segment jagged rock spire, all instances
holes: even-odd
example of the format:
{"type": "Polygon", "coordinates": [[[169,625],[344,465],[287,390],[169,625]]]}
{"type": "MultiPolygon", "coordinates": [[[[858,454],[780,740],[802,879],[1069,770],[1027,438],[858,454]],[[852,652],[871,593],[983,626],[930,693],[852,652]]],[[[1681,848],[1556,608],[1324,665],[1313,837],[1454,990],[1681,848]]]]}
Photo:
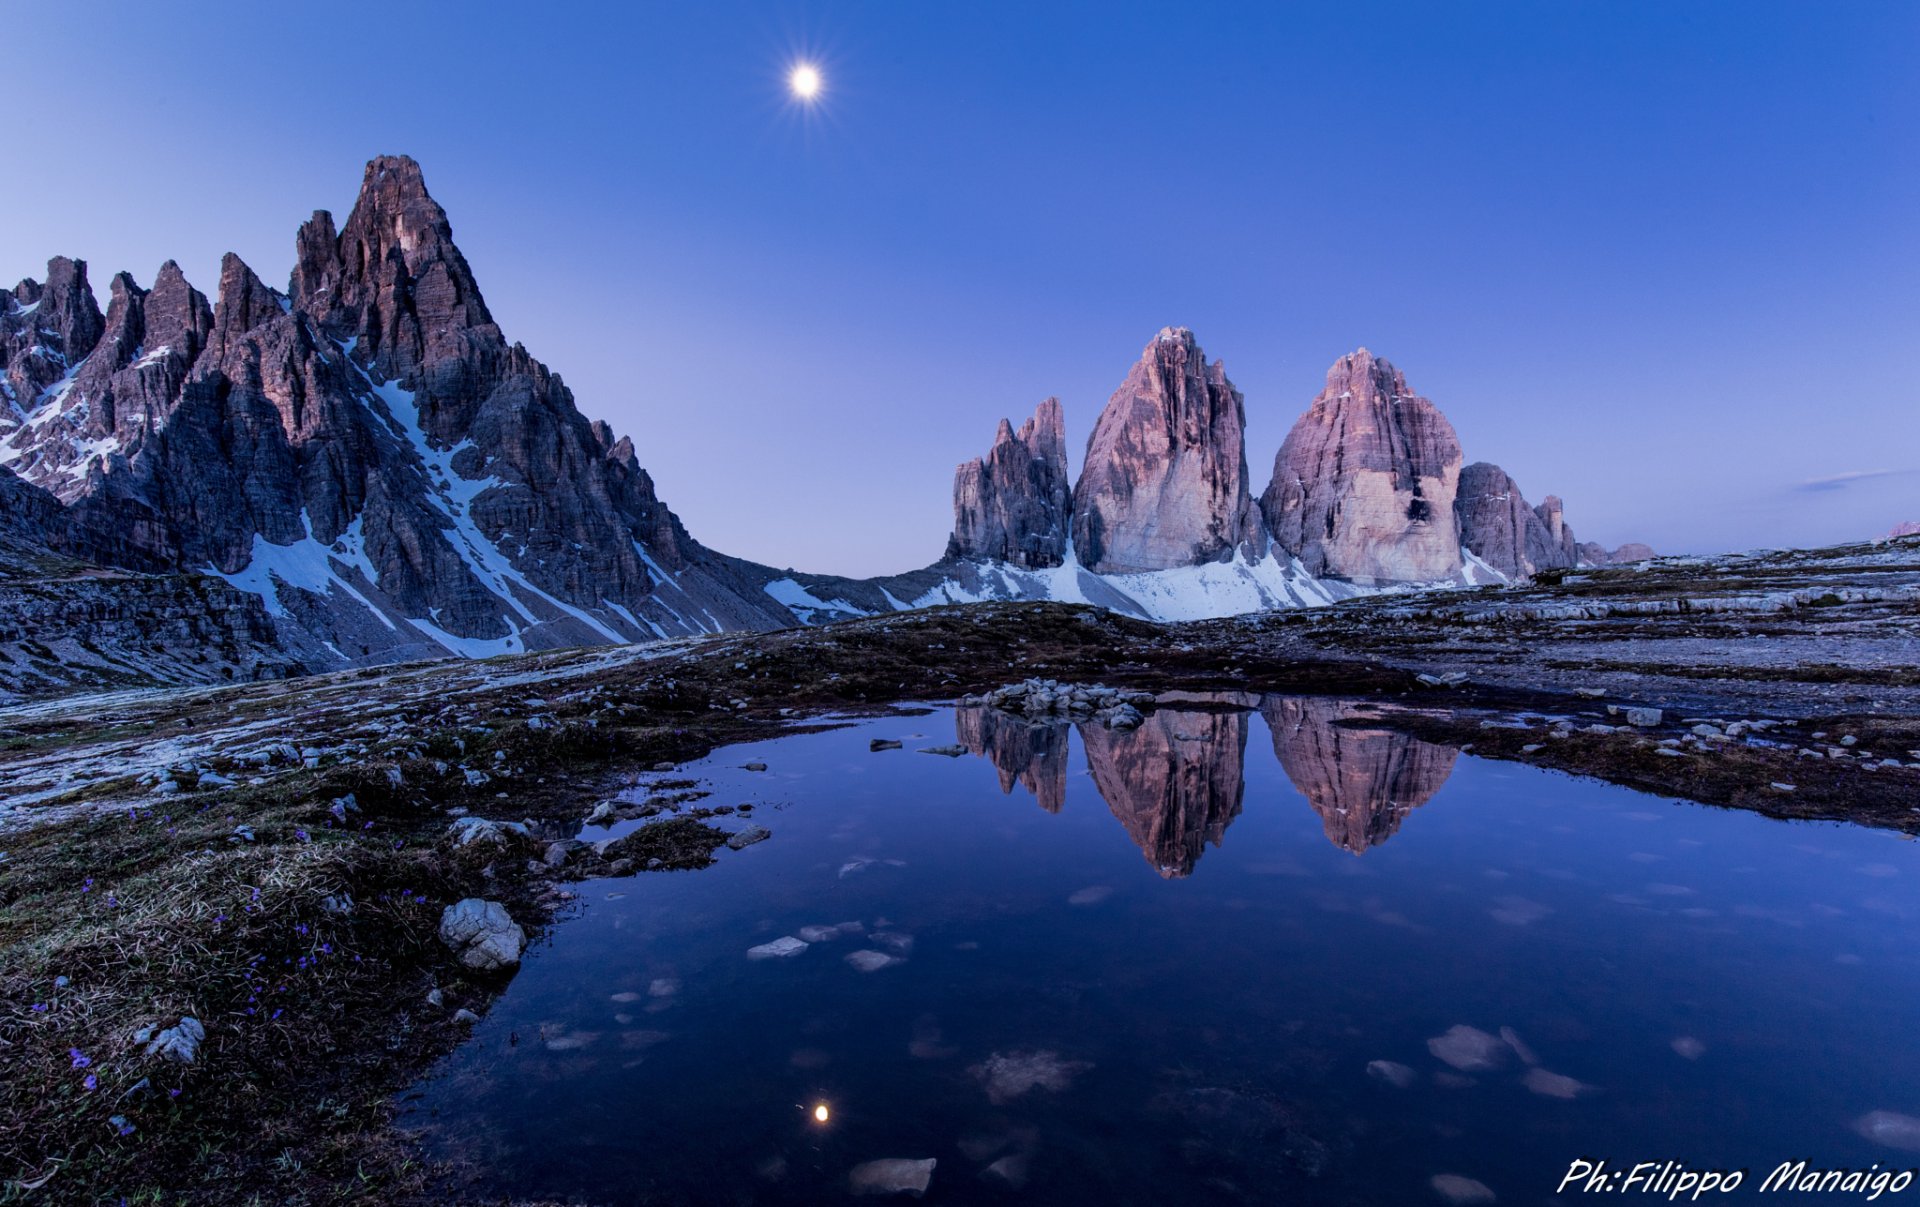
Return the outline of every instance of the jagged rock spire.
{"type": "Polygon", "coordinates": [[[1401,371],[1363,347],[1333,364],[1324,389],[1296,423],[1276,456],[1273,477],[1259,502],[1274,542],[1299,559],[1310,574],[1345,577],[1361,583],[1437,581],[1455,575],[1462,565],[1454,501],[1463,458],[1454,429],[1431,401],[1411,392],[1401,371]]]}
{"type": "Polygon", "coordinates": [[[1082,473],[1073,493],[1073,535],[1076,554],[1083,565],[1100,573],[1149,571],[1230,559],[1240,549],[1253,559],[1265,555],[1266,537],[1249,491],[1244,441],[1244,401],[1217,361],[1209,364],[1190,329],[1171,327],[1160,330],[1110,399],[1090,437],[1082,473]]]}
{"type": "Polygon", "coordinates": [[[959,465],[954,482],[954,529],[945,555],[950,559],[969,558],[1005,561],[1028,568],[1045,568],[1063,564],[1068,534],[1069,487],[1062,413],[1057,397],[1044,400],[1016,432],[1007,419],[1001,419],[994,444],[986,456],[959,465]]]}

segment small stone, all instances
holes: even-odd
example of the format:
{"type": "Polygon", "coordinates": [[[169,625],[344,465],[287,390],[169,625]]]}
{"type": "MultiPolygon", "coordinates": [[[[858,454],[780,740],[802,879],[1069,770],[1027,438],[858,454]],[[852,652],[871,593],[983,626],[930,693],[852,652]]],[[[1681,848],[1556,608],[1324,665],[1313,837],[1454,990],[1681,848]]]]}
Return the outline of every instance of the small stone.
{"type": "Polygon", "coordinates": [[[969,752],[965,746],[954,744],[936,746],[923,748],[919,752],[953,758],[965,755],[969,752]]]}
{"type": "Polygon", "coordinates": [[[1856,1132],[1869,1140],[1894,1148],[1910,1151],[1920,1151],[1920,1118],[1883,1110],[1876,1110],[1860,1117],[1854,1124],[1856,1132]]]}
{"type": "Polygon", "coordinates": [[[1629,725],[1640,727],[1652,727],[1659,726],[1665,717],[1662,709],[1647,707],[1629,707],[1624,710],[1625,719],[1629,725]]]}
{"type": "Polygon", "coordinates": [[[1698,1060],[1706,1050],[1706,1045],[1696,1038],[1689,1036],[1677,1037],[1671,1041],[1671,1047],[1675,1053],[1689,1060],[1698,1060]]]}
{"type": "Polygon", "coordinates": [[[921,1160],[901,1159],[886,1159],[866,1162],[854,1167],[849,1173],[849,1186],[854,1194],[863,1195],[907,1194],[918,1199],[926,1192],[937,1162],[933,1157],[921,1160]]]}
{"type": "Polygon", "coordinates": [[[984,1062],[969,1069],[970,1073],[986,1087],[990,1101],[995,1105],[1003,1105],[1036,1089],[1058,1092],[1068,1089],[1074,1077],[1093,1067],[1090,1063],[1064,1060],[1053,1051],[1017,1051],[1010,1053],[993,1053],[984,1062]]]}
{"type": "Polygon", "coordinates": [[[1592,1088],[1572,1078],[1536,1067],[1529,1069],[1522,1080],[1525,1087],[1534,1093],[1542,1096],[1570,1100],[1592,1088]]]}
{"type": "Polygon", "coordinates": [[[480,1021],[480,1016],[470,1009],[464,1007],[457,1010],[452,1017],[452,1021],[457,1024],[470,1026],[476,1024],[480,1021]]]}
{"type": "Polygon", "coordinates": [[[1494,1069],[1502,1062],[1510,1048],[1497,1037],[1467,1025],[1456,1025],[1443,1034],[1428,1041],[1428,1048],[1437,1059],[1464,1072],[1479,1072],[1494,1069]]]}
{"type": "Polygon", "coordinates": [[[1494,1202],[1496,1197],[1491,1189],[1477,1180],[1454,1174],[1440,1174],[1433,1177],[1430,1183],[1435,1192],[1450,1203],[1463,1204],[1494,1202]]]}
{"type": "Polygon", "coordinates": [[[846,962],[860,972],[869,973],[903,962],[898,958],[881,952],[866,949],[851,953],[845,957],[846,962]]]}
{"type": "Polygon", "coordinates": [[[1020,1154],[1012,1154],[1000,1158],[985,1168],[980,1175],[983,1181],[1012,1190],[1023,1189],[1028,1179],[1029,1158],[1020,1154]]]}
{"type": "Polygon", "coordinates": [[[195,1062],[200,1044],[204,1041],[206,1034],[204,1027],[198,1020],[190,1016],[183,1016],[176,1025],[153,1034],[145,1050],[145,1055],[179,1063],[190,1064],[195,1062]]]}
{"type": "Polygon", "coordinates": [[[791,936],[784,936],[765,944],[759,945],[749,949],[746,954],[750,960],[761,960],[779,958],[790,958],[804,952],[810,944],[791,936]]]}
{"type": "Polygon", "coordinates": [[[771,832],[763,826],[753,825],[731,835],[726,839],[726,844],[730,849],[739,850],[763,841],[771,837],[771,832]]]}
{"type": "Polygon", "coordinates": [[[436,987],[429,991],[425,999],[427,1005],[436,1008],[444,1008],[444,994],[442,990],[436,987]]]}
{"type": "Polygon", "coordinates": [[[750,762],[742,765],[742,769],[753,772],[763,772],[767,770],[767,764],[763,762],[750,762]]]}
{"type": "Polygon", "coordinates": [[[876,738],[871,740],[869,746],[870,752],[877,752],[902,749],[903,743],[897,740],[876,738]]]}
{"type": "Polygon", "coordinates": [[[1390,1060],[1373,1060],[1367,1065],[1366,1070],[1369,1076],[1400,1089],[1408,1088],[1416,1081],[1417,1073],[1411,1067],[1390,1060]]]}

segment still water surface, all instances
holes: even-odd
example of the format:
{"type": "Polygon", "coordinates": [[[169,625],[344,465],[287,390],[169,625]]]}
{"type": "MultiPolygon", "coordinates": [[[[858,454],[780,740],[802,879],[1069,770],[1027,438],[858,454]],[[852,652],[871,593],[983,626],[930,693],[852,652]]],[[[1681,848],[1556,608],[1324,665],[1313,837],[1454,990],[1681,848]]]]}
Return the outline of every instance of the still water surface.
{"type": "Polygon", "coordinates": [[[1385,730],[1335,726],[1365,707],[1322,699],[1267,698],[1247,711],[1159,711],[1136,733],[1028,725],[981,709],[942,710],[731,748],[680,772],[706,778],[716,804],[752,801],[774,837],[699,871],[584,883],[582,915],[553,929],[471,1037],[407,1102],[433,1153],[477,1162],[500,1193],[598,1203],[814,1203],[848,1199],[850,1170],[874,1159],[935,1159],[926,1203],[1441,1203],[1483,1185],[1505,1203],[1552,1202],[1575,1158],[1751,1169],[1747,1192],[1779,1161],[1904,1169],[1920,1157],[1866,1138],[1857,1123],[1873,1110],[1920,1115],[1920,864],[1900,837],[1862,829],[1769,821],[1463,754],[1385,730]],[[750,959],[748,950],[787,937],[815,939],[796,955],[750,959]],[[952,742],[971,753],[943,758],[916,749],[952,742]],[[869,753],[872,738],[902,738],[905,750],[869,753]]]}

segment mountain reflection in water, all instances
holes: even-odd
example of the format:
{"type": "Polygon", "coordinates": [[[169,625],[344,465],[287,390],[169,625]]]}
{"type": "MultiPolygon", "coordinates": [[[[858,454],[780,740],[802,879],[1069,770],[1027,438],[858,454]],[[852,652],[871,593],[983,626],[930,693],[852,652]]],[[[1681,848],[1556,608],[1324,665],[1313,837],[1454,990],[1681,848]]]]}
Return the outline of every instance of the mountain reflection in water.
{"type": "MultiPolygon", "coordinates": [[[[1003,794],[1019,783],[1051,814],[1063,808],[1070,761],[1070,731],[1077,728],[1088,771],[1100,795],[1148,861],[1167,879],[1191,875],[1207,843],[1218,846],[1244,804],[1244,767],[1249,713],[1230,706],[1255,702],[1246,696],[1222,696],[1212,709],[1160,708],[1135,730],[1112,730],[1097,723],[1035,722],[984,705],[955,711],[958,743],[995,765],[1003,794]]],[[[1319,815],[1333,845],[1358,855],[1388,840],[1411,811],[1430,800],[1451,775],[1458,752],[1385,727],[1365,725],[1366,707],[1349,699],[1275,696],[1257,700],[1257,709],[1272,733],[1274,752],[1288,778],[1319,815]]]]}

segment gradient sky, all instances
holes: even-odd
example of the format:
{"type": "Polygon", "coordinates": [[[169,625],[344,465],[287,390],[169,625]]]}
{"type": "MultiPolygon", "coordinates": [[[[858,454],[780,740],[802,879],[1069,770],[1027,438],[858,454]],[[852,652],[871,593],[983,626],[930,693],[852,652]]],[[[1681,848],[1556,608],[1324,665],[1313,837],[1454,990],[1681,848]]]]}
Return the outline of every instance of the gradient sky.
{"type": "Polygon", "coordinates": [[[39,276],[54,253],[87,258],[98,290],[121,267],[146,284],[168,256],[207,290],[227,249],[284,286],[297,224],[317,207],[345,218],[367,157],[395,151],[419,158],[502,328],[565,376],[584,411],[631,435],[666,499],[709,546],[787,567],[862,575],[925,565],[944,547],[954,463],[985,451],[997,420],[1059,394],[1076,460],[1100,407],[1158,327],[1188,325],[1246,395],[1254,486],[1336,356],[1363,344],[1393,361],[1456,425],[1469,459],[1499,462],[1533,499],[1559,492],[1580,538],[1703,551],[1872,537],[1920,513],[1920,7],[1912,3],[1041,4],[933,3],[566,5],[248,3],[9,5],[0,70],[10,102],[9,183],[0,196],[0,276],[39,276]],[[801,56],[821,63],[828,91],[810,113],[785,97],[783,72],[801,56]]]}

